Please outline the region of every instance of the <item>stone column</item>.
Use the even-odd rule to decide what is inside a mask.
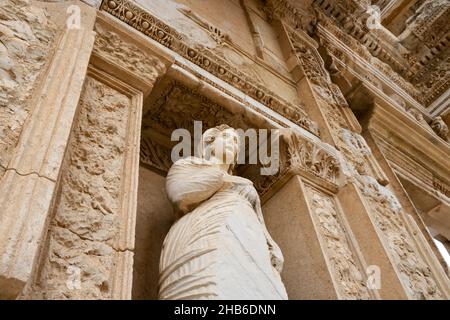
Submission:
[[[7,23],[1,24],[2,42],[0,46],[0,58],[7,63],[0,67],[1,104],[6,104],[0,108],[0,127],[2,134],[0,144],[0,288],[0,298],[15,298],[30,278],[44,233],[71,127],[81,90],[94,40],[93,23],[96,11],[80,3],[81,24],[80,28],[68,29],[65,24],[66,10],[69,4],[46,4],[36,1],[22,1],[10,0],[1,4],[0,15]]]
[[[368,289],[366,271],[367,267],[350,228],[336,194],[342,173],[337,157],[320,142],[312,142],[296,133],[283,133],[284,138],[281,148],[283,164],[280,174],[262,188],[264,184],[256,180],[265,201],[263,208],[267,226],[274,238],[278,243],[285,257],[285,263],[282,275],[290,299],[377,299],[377,293]]]
[[[431,266],[429,258],[422,248],[423,242],[419,246],[413,234],[419,229],[412,229],[411,219],[396,197],[383,170],[360,133],[361,129],[338,86],[332,83],[317,49],[317,43],[303,32],[286,28],[286,36],[289,40],[290,51],[295,53],[301,72],[303,86],[309,94],[305,102],[313,115],[320,118],[314,120],[318,121],[325,132],[325,140],[335,148],[337,157],[340,161],[344,178],[336,198],[341,203],[345,218],[348,220],[350,229],[355,237],[367,266],[375,266],[381,270],[381,288],[377,291],[381,298],[444,299],[449,297],[448,280],[442,278],[435,268]]]
[[[130,299],[132,282],[135,220],[136,214],[141,120],[143,99],[151,90],[158,77],[162,75],[171,61],[162,56],[156,45],[122,28],[119,22],[98,13],[95,29],[97,33],[89,66],[66,154],[47,236],[40,257],[39,264],[32,283],[27,288],[23,298],[66,299]]]

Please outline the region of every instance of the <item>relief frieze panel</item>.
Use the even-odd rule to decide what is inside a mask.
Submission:
[[[371,296],[367,287],[365,277],[360,263],[353,249],[348,232],[342,220],[341,214],[333,197],[305,183],[306,192],[312,216],[312,219],[318,231],[319,240],[324,248],[325,257],[330,265],[330,272],[334,281],[340,299],[370,299]]]
[[[154,83],[159,74],[163,73],[166,67],[157,57],[147,54],[142,50],[133,44],[123,41],[119,35],[112,31],[105,30],[105,28],[97,24],[95,28],[97,34],[94,45],[94,54],[101,57],[102,59],[121,66],[148,83]]]
[[[387,252],[394,263],[409,297],[420,300],[437,299],[444,299],[443,294],[436,282],[430,268],[422,258],[416,245],[412,237],[407,230],[403,216],[406,215],[394,194],[386,187],[381,186],[376,180],[369,176],[357,176],[357,184],[369,205],[371,216],[383,241],[388,248]]]

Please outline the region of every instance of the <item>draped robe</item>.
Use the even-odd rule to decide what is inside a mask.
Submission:
[[[250,180],[230,175],[216,167],[209,162],[195,157],[189,157],[178,161],[172,166],[167,175],[166,186],[168,196],[182,216],[171,228],[164,241],[160,262],[159,299],[288,299],[280,275],[283,259],[280,249],[270,236],[265,226],[258,194]]]

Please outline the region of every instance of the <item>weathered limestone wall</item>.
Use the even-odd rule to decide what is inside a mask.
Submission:
[[[73,129],[72,136],[69,142],[66,164],[61,179],[61,187],[48,237],[48,246],[45,259],[43,262],[33,298],[54,299],[103,299],[112,297],[114,271],[114,262],[123,259],[125,255],[132,255],[129,248],[117,248],[117,241],[120,225],[121,200],[125,191],[122,186],[124,165],[127,155],[127,146],[128,126],[133,105],[130,98],[92,77],[88,77],[85,82],[80,104],[77,122]],[[80,287],[75,290],[66,283],[80,272]],[[68,270],[77,270],[72,276]]]
[[[14,298],[29,280],[36,261],[38,249],[45,232],[46,224],[70,130],[93,44],[93,25],[95,10],[80,3],[80,12],[83,22],[80,29],[67,29],[65,24],[66,10],[71,2],[52,4],[35,1],[3,1],[1,6],[0,83],[1,88],[0,125],[0,177],[0,285],[3,289],[0,293],[2,297]]]
[[[24,124],[33,106],[31,102],[33,94],[51,59],[55,41],[60,31],[54,22],[50,19],[48,11],[35,5],[30,1],[4,0],[0,8],[1,23],[0,64],[0,149],[0,179],[8,167]]]
[[[2,0],[0,15],[0,298],[24,298],[65,299],[141,299],[156,298],[159,258],[162,242],[175,217],[165,196],[163,176],[139,165],[141,114],[145,100],[172,63],[171,76],[199,87],[191,88],[194,94],[222,97],[226,104],[251,109],[241,117],[261,117],[281,127],[295,126],[299,138],[289,140],[288,157],[278,176],[265,179],[253,177],[258,190],[267,195],[264,210],[268,228],[286,256],[283,276],[290,299],[450,299],[450,283],[430,246],[430,239],[423,236],[425,228],[415,208],[369,133],[364,131],[349,106],[365,100],[342,94],[344,85],[338,86],[336,72],[330,77],[329,52],[349,60],[324,29],[333,28],[324,20],[315,32],[315,39],[299,28],[293,29],[288,21],[296,11],[279,16],[279,6],[267,17],[256,0],[205,1],[199,0],[139,0],[140,8],[124,0],[104,1],[99,11],[78,1],[51,4],[25,0]],[[423,143],[432,131],[407,92],[415,92],[389,68],[392,84],[372,88],[378,81],[371,74],[376,68],[374,64],[359,80],[363,90],[357,93],[385,96],[398,85],[404,87],[400,101],[384,101],[378,112],[403,101],[405,107],[398,112],[409,114],[401,126],[411,127],[408,121],[415,121]],[[72,2],[81,6],[82,29],[65,29],[66,9]],[[369,290],[367,267],[380,266],[382,285],[379,290]],[[358,54],[383,66],[369,51],[359,50]],[[197,112],[213,112],[203,105]],[[85,0],[99,7],[100,2]],[[196,120],[184,117],[184,123]],[[357,64],[347,61],[354,70]]]
[[[96,26],[97,33],[90,65],[79,104],[58,185],[46,240],[42,246],[33,276],[21,298],[70,299],[131,299],[137,196],[140,130],[143,95],[151,91],[154,83],[167,66],[150,50],[138,48],[129,35],[125,36],[114,29],[114,24],[104,21]],[[126,63],[121,63],[126,55]]]

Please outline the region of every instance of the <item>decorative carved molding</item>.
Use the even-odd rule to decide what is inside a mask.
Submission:
[[[436,169],[428,168],[420,162],[418,157],[407,153],[407,150],[402,150],[397,144],[395,145],[375,132],[373,134],[376,138],[377,144],[381,149],[383,153],[390,163],[395,169],[395,171],[399,172],[404,176],[413,181],[420,183],[420,186],[443,201],[450,204],[450,198],[441,197],[445,194],[439,193],[434,183],[436,181],[440,181],[441,186],[446,186],[450,191],[450,179],[447,184],[443,181],[449,180],[436,174]]]
[[[447,125],[442,119],[442,118],[438,116],[439,117],[434,118],[430,125],[434,132],[441,138],[445,141],[449,142],[449,129]]]
[[[166,67],[162,61],[153,55],[146,53],[134,45],[124,41],[115,32],[106,30],[97,24],[95,30],[97,34],[95,41],[93,53],[99,56],[104,60],[122,67],[128,70],[148,83],[154,83],[157,77],[165,71]]]
[[[350,0],[338,1],[322,0],[314,0],[314,6],[318,12],[321,21],[325,15],[333,20],[335,25],[345,32],[347,36],[351,36],[355,41],[366,48],[371,55],[390,65],[393,70],[403,75],[408,69],[407,61],[403,55],[409,51],[404,48],[399,47],[394,38],[387,33],[383,28],[372,30],[368,28],[366,23],[368,16],[367,11],[370,1],[363,1],[365,2]]]
[[[407,24],[408,24],[407,28],[418,38],[425,43],[428,47],[432,47],[438,41],[448,32],[448,23],[450,16],[450,2],[446,0],[428,0],[423,3],[416,11],[414,15],[408,19]]]
[[[176,81],[171,81],[158,96],[151,105],[143,117],[143,130],[150,128],[154,129],[169,136],[174,129],[183,128],[193,132],[193,121],[202,121],[203,130],[225,123],[235,128],[239,128],[246,129],[250,127],[250,124],[246,122],[243,114],[234,113],[207,98],[199,93],[195,90],[187,87],[181,83]]]
[[[306,192],[312,219],[317,228],[319,240],[323,246],[324,254],[330,265],[332,278],[340,299],[370,299],[371,296],[366,285],[365,273],[353,249],[348,232],[342,220],[341,212],[337,208],[336,203],[332,196],[328,195],[305,183]]]
[[[358,130],[359,126],[353,115],[349,116],[345,111],[350,111],[349,106],[343,95],[335,84],[332,83],[329,75],[324,65],[324,62],[317,50],[313,45],[305,40],[297,31],[290,29],[288,35],[290,39],[295,53],[305,75],[311,83],[312,88],[317,101],[323,108],[327,112],[327,116],[332,117],[334,121],[330,122],[331,126],[336,126],[336,131],[342,127],[354,130]]]
[[[387,32],[384,28],[371,30],[366,27],[366,14],[360,9],[365,7],[356,5],[353,0],[347,0],[338,2],[326,0],[314,0],[318,21],[359,55],[387,76],[392,81],[403,89],[417,101],[428,105],[440,96],[450,85],[448,74],[450,69],[449,65],[446,61],[448,50],[450,32],[447,27],[450,14],[450,6],[446,0],[435,0],[425,1],[416,12],[414,16],[410,18],[406,29],[400,37],[401,41]],[[327,42],[328,46],[333,45]]]
[[[213,25],[205,19],[200,16],[192,11],[192,9],[186,6],[182,6],[184,7],[178,8],[179,11],[202,27],[207,30],[210,37],[219,45],[221,45],[225,42],[231,42],[231,38],[228,34],[224,32],[219,28]]]
[[[305,17],[305,13],[301,11],[293,5],[287,0],[264,0],[261,9],[266,15],[269,21],[276,19],[282,20],[296,30],[297,28],[302,29],[305,25],[308,17]]]
[[[388,188],[381,186],[374,178],[367,176],[358,176],[356,181],[358,186],[368,203],[371,217],[378,231],[389,250],[387,252],[401,276],[400,279],[404,286],[409,297],[413,299],[444,299],[442,292],[436,283],[435,278],[430,268],[424,260],[419,251],[412,237],[408,231],[403,217],[406,213],[403,210],[400,204],[392,192]]]
[[[341,175],[341,169],[339,161],[333,154],[320,145],[309,140],[290,129],[283,129],[280,138],[280,160],[278,173],[274,175],[261,175],[258,165],[251,168],[245,166],[240,174],[253,181],[256,188],[265,201],[292,176],[298,174],[310,181],[314,181],[330,191],[335,193],[338,189],[337,185]]]
[[[296,171],[300,170],[305,171],[333,184],[336,184],[339,177],[340,171],[339,162],[335,156],[331,154],[321,147],[316,144],[301,138],[298,134],[293,134],[287,139],[288,149],[288,164],[290,169]]]
[[[158,143],[153,139],[143,136],[141,140],[140,158],[140,162],[144,164],[162,171],[167,172],[173,164],[171,158],[171,152],[170,148],[168,148]]]
[[[372,56],[368,50],[352,37],[338,28],[328,17],[320,16],[319,25],[315,30],[320,39],[321,44],[326,47],[333,56],[344,63],[347,61],[351,61],[354,59],[349,52],[355,53],[369,65],[372,69],[376,69],[412,98],[421,103],[423,98],[418,90],[410,83],[393,70],[390,66],[377,58]],[[349,49],[347,50],[343,50],[339,47],[337,38],[338,40]],[[377,87],[379,87],[379,81],[371,81],[371,77],[366,79],[373,83]]]
[[[254,99],[260,102],[266,106],[314,134],[318,135],[317,126],[310,120],[305,111],[298,106],[290,104],[283,99],[267,89],[261,84],[253,80],[231,65],[225,60],[205,47],[194,48],[187,45],[184,40],[184,36],[139,6],[134,2],[126,0],[104,0],[100,9],[109,13],[163,45],[178,53],[183,57],[199,66],[210,73],[240,90]],[[300,116],[300,119],[291,117],[293,113]]]

